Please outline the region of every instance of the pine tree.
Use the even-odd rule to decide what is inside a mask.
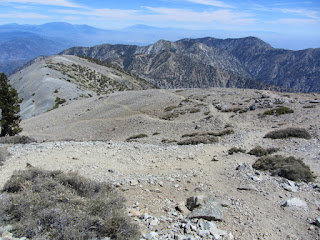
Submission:
[[[17,91],[13,88],[10,85],[6,75],[4,73],[0,73],[0,100],[1,118],[0,122],[1,132],[0,136],[13,136],[21,132],[22,130],[23,129],[18,126],[21,121],[19,113],[20,111],[20,105],[21,101],[18,97]]]

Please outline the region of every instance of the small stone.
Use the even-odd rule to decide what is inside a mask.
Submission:
[[[147,234],[143,237],[146,239],[150,240],[155,239],[158,234],[155,232],[151,232]]]
[[[10,232],[13,228],[12,225],[9,225],[5,226],[0,226],[0,235],[1,235],[6,232]]]
[[[201,237],[205,237],[210,235],[210,231],[208,230],[199,230],[199,236]]]
[[[217,202],[212,199],[214,198],[208,198],[210,199],[206,199],[205,203],[202,205],[196,208],[190,213],[188,217],[191,218],[200,218],[211,221],[212,220],[218,221],[222,221],[223,219],[222,206]]]
[[[320,227],[320,217],[318,218],[316,218],[315,223],[316,226]]]
[[[146,220],[152,218],[152,216],[146,213],[145,212],[142,216],[141,214],[141,219]]]
[[[135,178],[134,180],[130,180],[130,186],[134,186],[138,185],[138,182]]]
[[[5,240],[11,240],[13,238],[13,234],[9,232],[4,232],[2,235],[2,239]]]
[[[176,207],[176,210],[180,211],[179,212],[187,214],[190,213],[189,209],[187,208],[183,202],[179,203],[178,204]]]
[[[227,234],[228,233],[224,231],[216,228],[217,229],[211,229],[210,231],[212,235],[213,235],[215,239],[221,239],[221,236],[226,236]]]
[[[298,198],[293,198],[291,199],[290,199],[286,201],[281,205],[284,207],[290,207],[297,208],[308,209],[307,203],[304,201]]]
[[[237,188],[239,190],[254,191],[258,191],[258,189],[254,186],[250,184],[246,185],[244,185]]]
[[[108,172],[113,173],[116,171],[113,169],[108,169]]]
[[[185,206],[191,211],[195,208],[199,207],[202,204],[204,204],[204,200],[205,196],[203,195],[197,195],[199,196],[190,197],[186,200],[186,204]]]
[[[159,224],[159,220],[156,218],[154,218],[150,223],[149,225],[152,226],[157,226]]]
[[[296,186],[295,182],[288,180],[287,182],[283,187],[284,189],[290,192],[296,192],[298,191],[298,187]]]

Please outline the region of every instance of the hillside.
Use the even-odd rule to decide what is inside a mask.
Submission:
[[[293,51],[273,48],[268,44],[259,39],[252,37],[247,38],[221,40],[213,38],[185,39],[174,42],[161,40],[154,44],[145,47],[141,47],[130,45],[101,45],[89,48],[77,47],[66,50],[62,54],[89,56],[104,61],[115,63],[127,70],[139,75],[160,87],[165,88],[194,87],[238,87],[255,88],[259,89],[263,88],[278,87],[282,89],[305,92],[320,92],[319,80],[320,72],[319,49],[310,49],[298,51]]]
[[[109,64],[101,63],[99,61],[81,58],[73,56],[53,56],[49,57],[39,57],[31,62],[14,74],[10,76],[10,84],[18,91],[19,97],[23,99],[21,106],[21,112],[22,118],[27,118],[38,115],[49,110],[60,107],[58,105],[65,105],[80,99],[86,98],[98,95],[127,90],[139,90],[145,88],[152,87],[152,85],[137,77]]]
[[[289,239],[313,240],[319,237],[316,220],[319,216],[319,177],[313,182],[291,181],[266,171],[254,169],[252,166],[260,157],[248,154],[251,149],[260,146],[265,149],[280,149],[270,156],[293,156],[301,159],[309,166],[316,176],[320,176],[319,159],[320,149],[319,94],[280,93],[271,91],[213,88],[204,89],[152,90],[119,92],[88,98],[22,121],[23,134],[37,139],[39,143],[7,145],[11,155],[0,169],[0,188],[16,169],[25,169],[27,164],[49,170],[75,171],[84,176],[99,181],[111,182],[127,199],[127,212],[140,227],[143,239],[201,239],[261,239],[276,240]],[[311,135],[311,139],[296,138],[272,139],[263,137],[269,132],[288,128],[297,127],[306,129]],[[190,197],[196,200],[195,204],[201,205],[190,212],[185,206]],[[294,111],[279,115],[275,112],[281,105]],[[211,206],[207,212],[196,215],[201,206]],[[238,152],[233,148],[242,148]]]

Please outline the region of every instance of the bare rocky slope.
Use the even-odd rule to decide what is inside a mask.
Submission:
[[[92,59],[86,59],[73,56],[52,56],[50,57],[40,57],[32,61],[19,70],[14,74],[9,77],[11,85],[18,91],[19,97],[23,99],[21,106],[21,116],[25,119],[59,107],[61,105],[66,105],[72,102],[89,97],[118,91],[131,90],[140,90],[146,88],[153,88],[152,84],[147,83],[146,81],[131,74],[119,68],[109,64],[101,63]]]
[[[0,186],[2,187],[14,170],[25,168],[27,163],[37,167],[53,170],[76,171],[82,175],[95,180],[111,182],[126,196],[128,213],[139,225],[142,232],[142,239],[286,239],[319,239],[319,229],[316,225],[320,207],[320,185],[319,178],[310,183],[289,181],[266,172],[253,169],[252,165],[258,158],[246,152],[259,145],[265,148],[276,147],[281,149],[276,154],[301,158],[313,170],[315,177],[320,175],[319,159],[320,153],[320,127],[319,94],[301,94],[254,90],[218,88],[209,89],[149,90],[120,92],[87,98],[26,120],[22,121],[23,134],[37,139],[39,143],[7,146],[11,156],[0,168]],[[265,134],[273,130],[284,129],[288,127],[296,127],[305,128],[312,136],[310,140],[297,138],[277,139],[264,138]],[[217,210],[197,217],[197,208],[190,212],[185,206],[188,197],[197,197],[195,203]],[[284,106],[291,108],[295,112],[282,115],[263,115],[265,111],[279,107]],[[233,147],[243,148],[246,153],[227,153]],[[180,145],[189,142],[197,145]]]
[[[251,37],[236,39],[223,39],[207,38],[193,39],[184,39],[174,42],[161,40],[151,45],[144,47],[140,47],[132,45],[112,45],[108,44],[91,47],[89,48],[77,47],[66,50],[61,54],[66,54],[87,56],[110,62],[115,63],[127,70],[139,75],[160,87],[165,88],[194,87],[229,87],[252,88],[260,89],[272,86],[292,91],[309,92],[320,92],[319,78],[320,64],[319,49],[309,49],[298,51],[294,51],[273,48],[268,44],[257,38]]]

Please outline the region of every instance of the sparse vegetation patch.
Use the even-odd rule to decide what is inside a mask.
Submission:
[[[232,147],[232,148],[228,150],[228,154],[231,155],[233,155],[235,153],[244,153],[247,151],[245,149],[234,147]]]
[[[285,114],[294,113],[294,110],[284,106],[280,106],[275,109],[272,109],[264,112],[263,115],[281,115]]]
[[[199,136],[200,135],[192,137],[191,137],[185,140],[180,141],[176,144],[181,145],[191,145],[206,144],[217,143],[219,141],[217,137],[208,135],[203,136],[205,135]]]
[[[279,151],[279,148],[269,148],[265,149],[260,146],[258,146],[254,148],[249,151],[248,154],[257,156],[258,157],[265,156],[276,152]]]
[[[135,135],[130,137],[126,139],[126,141],[130,141],[141,138],[145,138],[149,136],[145,134],[137,134],[139,135]]]
[[[294,138],[298,138],[311,139],[311,136],[305,129],[301,128],[285,128],[287,129],[283,129],[270,132],[265,135],[265,138],[277,139]]]
[[[35,142],[37,141],[33,138],[26,136],[21,136],[17,135],[15,136],[11,136],[1,137],[0,140],[0,144],[26,144]]]
[[[292,156],[288,157],[284,157],[280,155],[270,156],[263,157],[259,159],[253,164],[253,168],[259,170],[270,171],[272,175],[275,175],[286,178],[293,181],[301,181],[310,182],[314,180],[314,177],[309,167],[301,160],[303,159],[298,159]]]
[[[112,239],[139,239],[140,235],[136,225],[133,224],[125,213],[124,199],[108,184],[91,181],[80,176],[74,173],[65,174],[60,171],[46,171],[34,168],[23,171],[15,172],[5,185],[0,198],[0,224],[3,226],[12,225],[12,232],[15,236],[33,239],[71,240],[72,239],[101,239],[108,236]]]

